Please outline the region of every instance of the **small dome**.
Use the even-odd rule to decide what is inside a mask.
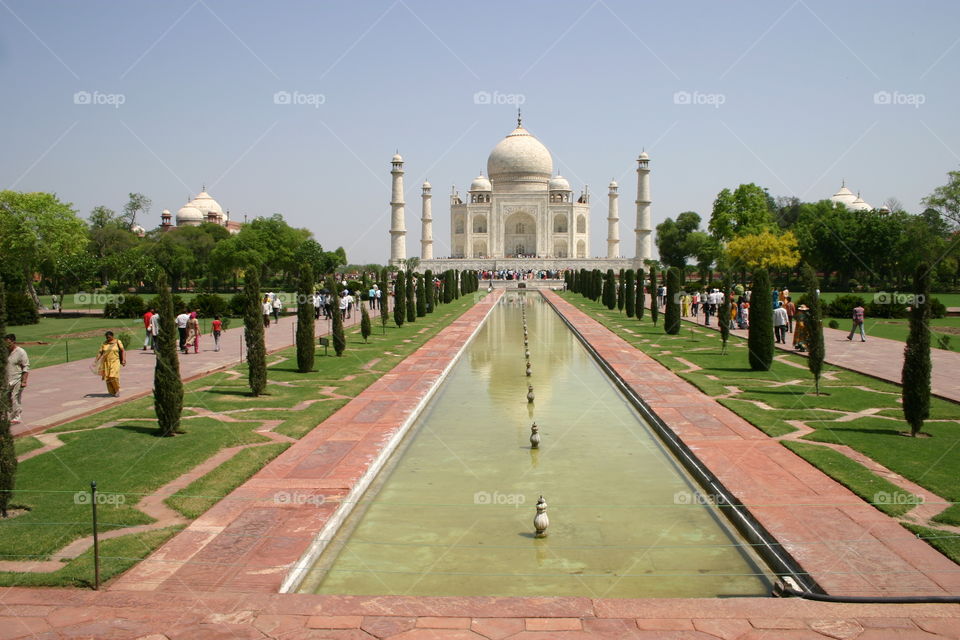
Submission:
[[[161,215],[166,216],[170,216],[171,214],[170,210],[168,209],[163,209]]]
[[[612,189],[618,188],[618,185],[616,181],[615,180],[611,180],[608,186],[611,190]]]
[[[403,160],[402,156],[398,153],[393,156],[392,161],[392,162],[396,163],[399,162],[403,162]]]
[[[559,175],[557,175],[549,181],[548,189],[551,191],[565,191],[567,192],[571,191],[569,183],[566,179]]]
[[[482,173],[476,178],[475,178],[471,184],[469,191],[473,192],[476,191],[491,191],[492,187],[491,183]]]
[[[552,174],[553,166],[551,154],[543,144],[521,126],[518,127],[497,144],[489,155],[487,163],[487,174],[494,182],[533,178],[537,181],[547,182]]]
[[[833,202],[843,204],[846,206],[851,207],[857,198],[848,188],[847,189],[844,183],[839,190],[829,199]]]
[[[638,159],[641,160],[649,160],[649,155],[644,151],[639,155]]]
[[[426,181],[422,184],[422,188],[425,189],[432,189],[432,188],[431,184],[427,181]]]
[[[856,199],[849,206],[852,210],[859,211],[863,211],[872,210],[872,207],[862,199],[858,192]]]
[[[193,224],[198,224],[204,221],[205,218],[203,213],[189,204],[181,208],[178,212],[176,217],[177,225],[195,223]]]

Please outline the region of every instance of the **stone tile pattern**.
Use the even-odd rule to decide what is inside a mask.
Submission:
[[[180,591],[186,589],[207,591],[276,593],[293,564],[304,554],[342,501],[376,460],[381,451],[409,419],[503,292],[499,290],[487,298],[491,301],[475,305],[416,351],[195,521],[190,526],[114,583],[114,589],[149,591]]]
[[[792,599],[786,600],[756,598],[714,599],[591,600],[583,598],[459,598],[377,597],[218,593],[101,591],[13,588],[0,592],[0,639],[29,638],[35,639],[76,638],[161,640],[224,639],[279,639],[504,640],[511,639],[574,640],[594,638],[614,640],[715,639],[826,639],[960,639],[960,605],[931,605],[831,604]]]
[[[723,406],[646,355],[551,291],[542,292],[601,355],[705,464],[742,502],[829,594],[869,596],[960,594],[960,571],[956,565],[882,513]]]

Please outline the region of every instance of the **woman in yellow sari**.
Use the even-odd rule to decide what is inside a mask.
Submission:
[[[125,350],[122,342],[115,338],[112,331],[106,331],[105,336],[105,341],[101,346],[95,361],[98,365],[98,372],[106,383],[107,392],[115,397],[119,397],[120,385],[119,377],[121,367],[126,365]]]

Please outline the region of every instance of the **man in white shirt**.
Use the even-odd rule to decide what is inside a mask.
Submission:
[[[352,301],[352,297],[349,293],[349,290],[345,289],[342,293],[339,302],[339,307],[341,315],[343,319],[349,319],[349,313],[350,305]]]
[[[773,311],[773,320],[775,336],[775,342],[779,343],[786,344],[786,331],[788,323],[788,314],[782,303],[778,301]]]
[[[273,300],[273,313],[275,324],[279,322],[279,315],[282,309],[282,302],[279,295],[276,295]]]
[[[184,311],[176,317],[175,322],[178,330],[179,338],[179,348],[182,353],[187,353],[186,345],[187,333],[187,327],[190,317],[186,311]]]
[[[22,393],[27,384],[30,369],[28,356],[23,348],[16,345],[16,336],[12,333],[5,336],[5,345],[8,350],[6,373],[9,386],[10,412],[10,424],[19,424],[22,420]]]
[[[157,337],[159,333],[160,323],[160,316],[158,313],[154,312],[150,319],[150,326],[149,330],[151,337],[151,347],[156,351]]]

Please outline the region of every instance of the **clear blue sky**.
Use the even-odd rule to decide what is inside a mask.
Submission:
[[[524,125],[552,150],[555,164],[578,192],[586,182],[593,192],[592,255],[605,253],[606,184],[614,176],[621,185],[621,231],[625,255],[632,256],[636,156],[644,146],[651,156],[654,223],[692,209],[706,219],[719,189],[753,181],[778,194],[817,200],[835,193],[842,178],[874,206],[896,196],[910,211],[960,163],[960,43],[960,2],[655,2],[468,2],[400,0],[352,2],[260,2],[171,0],[166,2],[0,0],[0,146],[0,187],[55,192],[85,215],[98,203],[120,210],[129,191],[143,192],[155,203],[144,227],[155,227],[163,207],[175,211],[204,185],[235,218],[281,213],[295,226],[308,227],[326,248],[345,247],[352,262],[384,262],[389,255],[389,159],[398,148],[406,160],[408,255],[419,254],[419,185],[427,177],[434,187],[436,255],[447,255],[449,232],[447,194],[454,183],[463,193],[493,147],[516,124],[513,104],[476,104],[476,92],[523,96]],[[274,104],[274,93],[322,94],[324,104]],[[119,93],[124,104],[75,104],[79,90],[106,102]],[[686,91],[697,101],[723,104],[677,104],[674,95]],[[886,91],[894,104],[877,104],[874,95]]]

